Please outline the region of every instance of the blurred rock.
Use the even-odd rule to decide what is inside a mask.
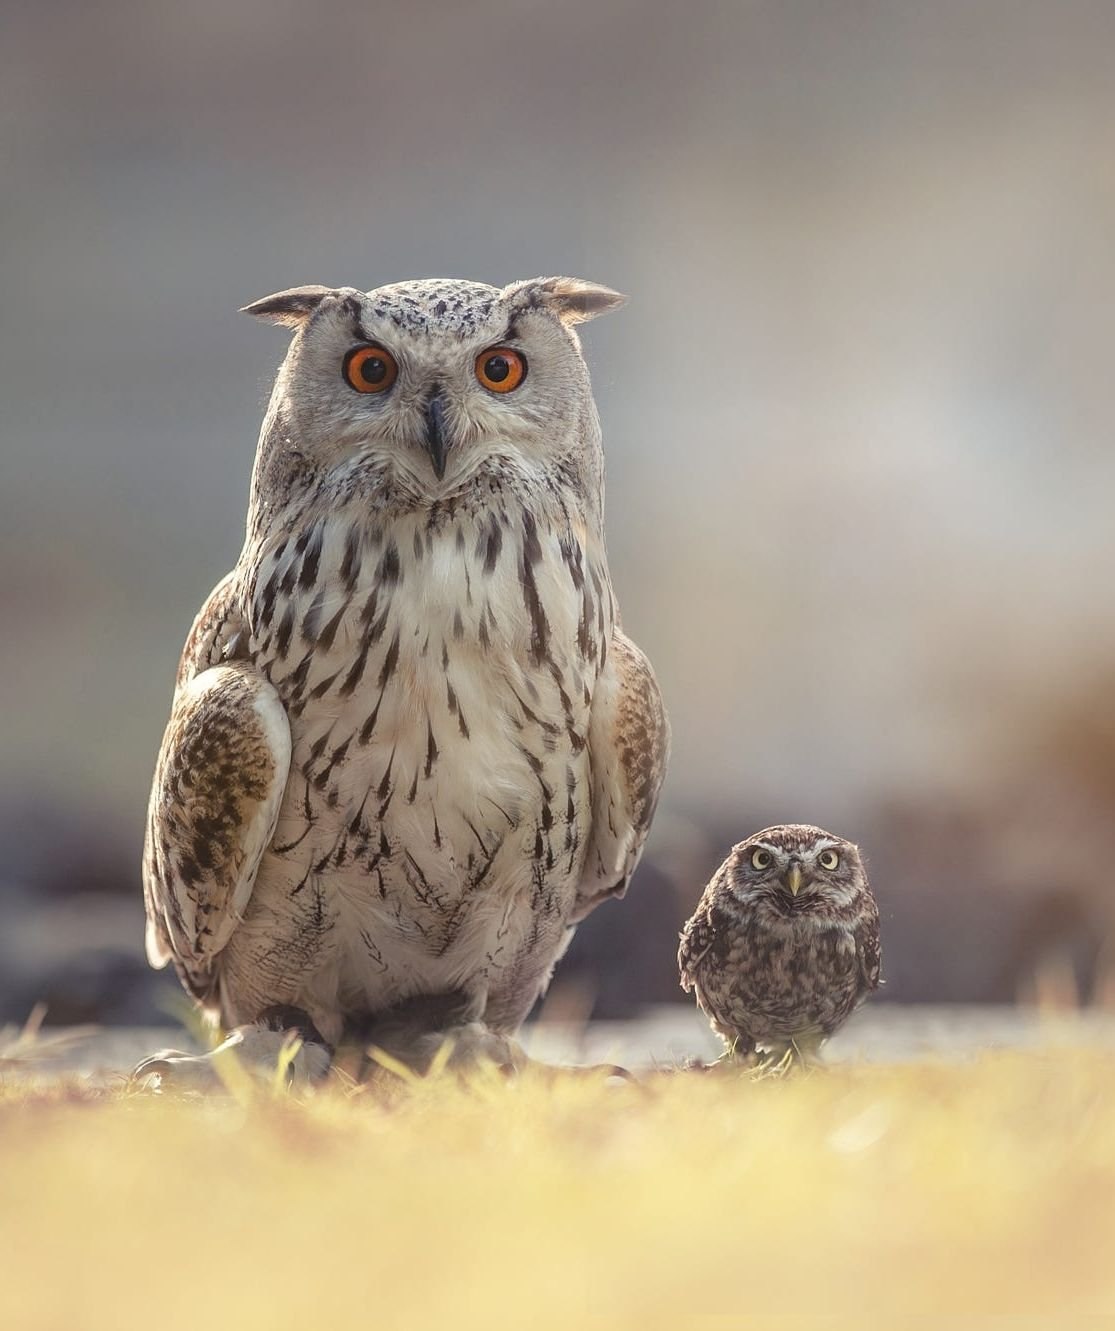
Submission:
[[[171,1021],[169,999],[178,992],[175,979],[149,969],[143,951],[143,911],[137,854],[108,822],[54,803],[23,800],[17,815],[10,810],[0,822],[0,863],[6,866],[0,881],[0,1022],[21,1023],[37,1003],[46,1003],[48,1025]]]
[[[125,896],[134,894],[140,881],[138,835],[130,837],[113,810],[100,807],[94,794],[85,807],[78,807],[64,797],[23,795],[8,801],[0,800],[0,900],[6,885],[30,884],[45,899],[64,899],[83,894]],[[141,836],[142,810],[136,812],[133,829]]]

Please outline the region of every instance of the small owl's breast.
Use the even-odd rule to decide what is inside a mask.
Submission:
[[[710,974],[705,975],[706,1004],[722,1028],[743,1031],[760,1043],[830,1032],[848,1015],[860,997],[855,939],[845,926],[808,919],[796,920],[755,912],[723,939]]]

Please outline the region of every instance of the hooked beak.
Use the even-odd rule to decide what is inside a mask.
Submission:
[[[785,885],[795,898],[798,894],[802,886],[803,878],[801,864],[796,860],[791,860],[783,881]]]
[[[426,430],[425,447],[431,459],[436,476],[440,481],[444,476],[449,445],[445,420],[445,401],[439,388],[435,387],[426,403],[425,416]]]

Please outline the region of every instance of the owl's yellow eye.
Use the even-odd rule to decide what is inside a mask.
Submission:
[[[753,868],[760,871],[769,868],[772,862],[772,856],[770,852],[764,849],[757,849],[753,851],[751,858],[751,864]]]
[[[821,868],[827,871],[835,870],[838,866],[841,859],[836,851],[832,849],[826,849],[819,854],[818,858],[818,862]]]
[[[343,364],[343,374],[346,381],[355,391],[362,393],[377,393],[385,391],[394,383],[398,372],[397,364],[392,355],[383,348],[375,345],[364,345],[352,349],[346,354]]]
[[[527,370],[526,360],[520,353],[508,347],[495,347],[482,352],[475,360],[475,373],[480,384],[494,393],[507,393],[518,387],[524,380]]]

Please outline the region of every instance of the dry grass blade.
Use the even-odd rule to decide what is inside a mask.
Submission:
[[[0,1028],[0,1071],[16,1071],[44,1063],[67,1053],[75,1046],[96,1035],[97,1026],[71,1027],[55,1033],[44,1034],[42,1029],[47,1009],[41,1002],[34,1007],[22,1027],[9,1025]]]

